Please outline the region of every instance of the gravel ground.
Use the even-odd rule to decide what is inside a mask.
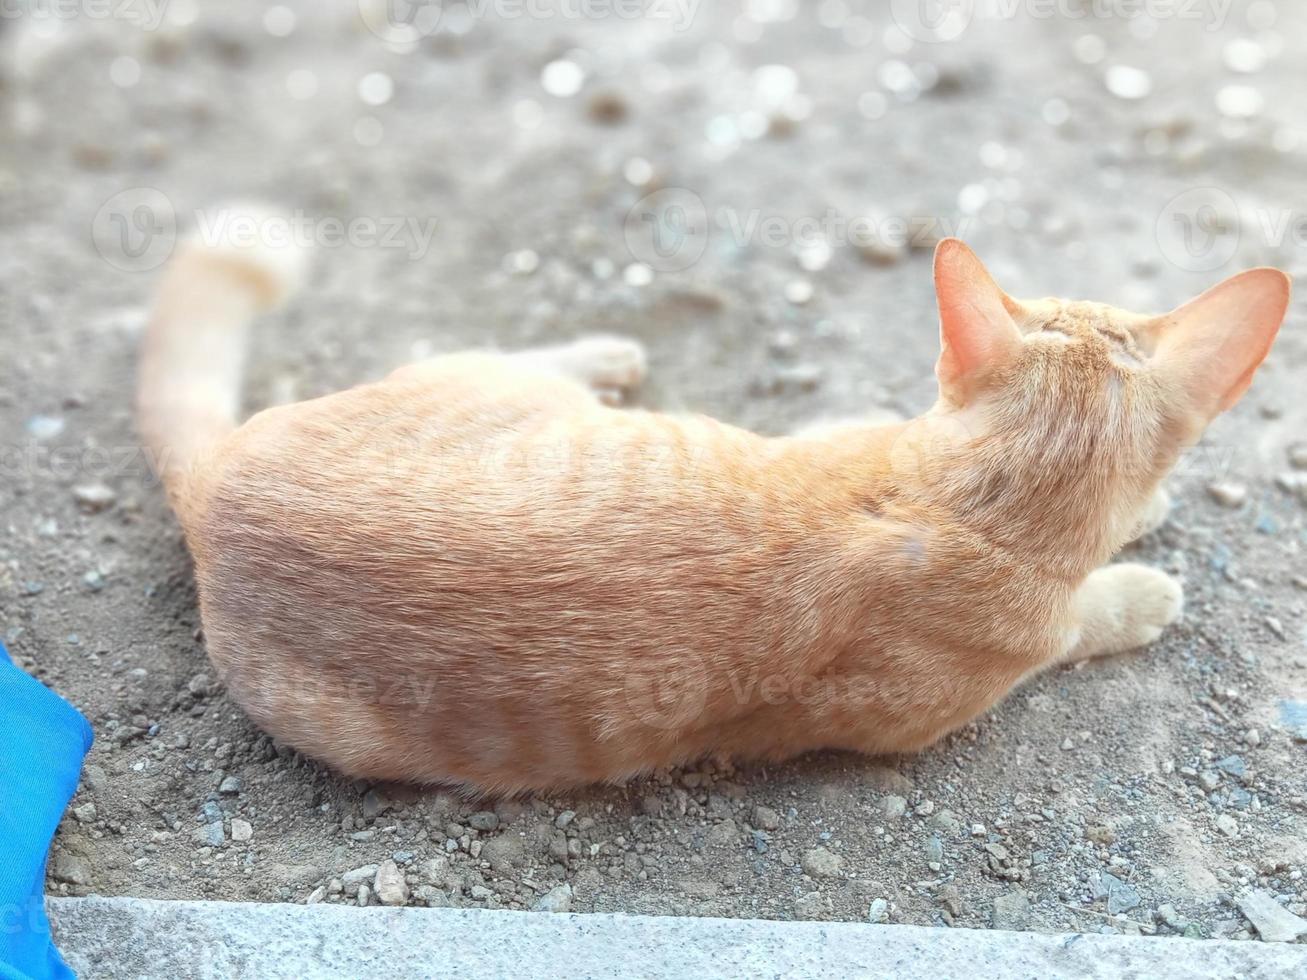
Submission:
[[[706,1],[682,15],[663,3],[644,21],[610,17],[515,17],[520,5],[422,8],[415,31],[384,30],[379,5],[259,5],[84,1],[53,17],[0,18],[5,80],[0,95],[0,629],[19,662],[65,694],[91,718],[98,738],[50,863],[52,893],[303,902],[413,904],[829,919],[1292,940],[1307,909],[1307,560],[1307,407],[1299,388],[1307,360],[1301,299],[1251,393],[1176,472],[1174,515],[1131,554],[1185,579],[1189,615],[1147,652],[1040,677],[987,717],[917,758],[875,760],[825,753],[780,766],[699,765],[615,788],[502,802],[343,781],[258,734],[212,678],[204,657],[187,554],[132,432],[132,356],[154,274],[180,227],[206,227],[212,202],[253,195],[300,209],[322,252],[311,290],[258,333],[247,397],[251,408],[332,391],[429,353],[488,343],[522,345],[605,328],[641,337],[653,354],[652,406],[705,411],[771,433],[820,417],[884,409],[915,413],[931,402],[935,333],[928,250],[935,237],[960,230],[1016,295],[1059,293],[1160,310],[1249,263],[1306,271],[1300,189],[1307,144],[1307,34],[1300,4],[1181,5],[1150,20],[1075,2],[1022,4],[1013,18],[978,17],[955,39],[933,44],[882,4]]]

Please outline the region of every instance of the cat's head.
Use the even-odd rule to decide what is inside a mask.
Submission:
[[[942,240],[935,255],[935,280],[941,320],[941,353],[937,366],[941,399],[937,411],[966,414],[985,430],[1004,428],[1011,439],[1026,437],[1032,451],[1075,455],[1070,464],[1136,474],[1142,483],[1161,476],[1217,415],[1231,407],[1242,396],[1269,350],[1287,310],[1290,278],[1275,268],[1257,268],[1231,277],[1169,313],[1145,316],[1098,303],[1047,299],[1018,302],[998,287],[976,255],[959,239]]]

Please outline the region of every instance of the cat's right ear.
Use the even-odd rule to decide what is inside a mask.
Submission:
[[[1163,317],[1155,318],[1140,332],[1154,348],[1154,358],[1163,372],[1177,382],[1189,402],[1208,422],[1216,415],[1232,407],[1250,386],[1254,372],[1266,357],[1285,316],[1290,299],[1291,281],[1286,274],[1274,268],[1258,268],[1234,275]]]
[[[968,403],[990,375],[1017,356],[1022,344],[1021,333],[1012,315],[1018,305],[999,288],[974,252],[958,238],[946,238],[939,243],[934,258],[934,276],[940,317],[941,351],[936,370],[942,393],[951,401],[960,405]]]

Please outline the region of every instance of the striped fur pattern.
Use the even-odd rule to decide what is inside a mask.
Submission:
[[[1044,300],[1022,303],[1003,294],[965,244],[948,239],[935,256],[941,321],[940,402],[922,418],[888,424],[853,422],[785,438],[766,438],[710,419],[617,408],[644,375],[644,352],[632,341],[597,336],[545,351],[458,354],[403,368],[383,382],[260,413],[238,427],[235,410],[246,323],[287,285],[287,257],[192,245],[168,271],[143,348],[139,418],[193,555],[209,654],[235,700],[266,731],[345,774],[509,793],[615,780],[711,754],[778,760],[825,746],[875,753],[917,751],[984,712],[1025,677],[1053,665],[1148,644],[1181,613],[1181,584],[1151,567],[1106,564],[1122,545],[1166,517],[1162,480],[1185,446],[1241,394],[1274,338],[1288,302],[1288,278],[1267,268],[1238,275],[1170,314],[1149,318],[1095,304]]]

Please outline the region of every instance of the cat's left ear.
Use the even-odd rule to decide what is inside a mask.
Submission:
[[[1013,317],[1021,308],[999,288],[974,252],[958,238],[947,238],[940,242],[935,253],[934,274],[940,318],[941,352],[936,371],[942,393],[957,404],[966,404],[990,375],[1016,357],[1021,348],[1022,335]]]
[[[1292,281],[1280,270],[1265,267],[1253,269],[1228,278],[1172,312],[1151,321],[1144,331],[1154,349],[1153,357],[1160,370],[1174,380],[1206,422],[1233,406],[1250,386],[1255,371],[1267,355],[1286,314]]]

